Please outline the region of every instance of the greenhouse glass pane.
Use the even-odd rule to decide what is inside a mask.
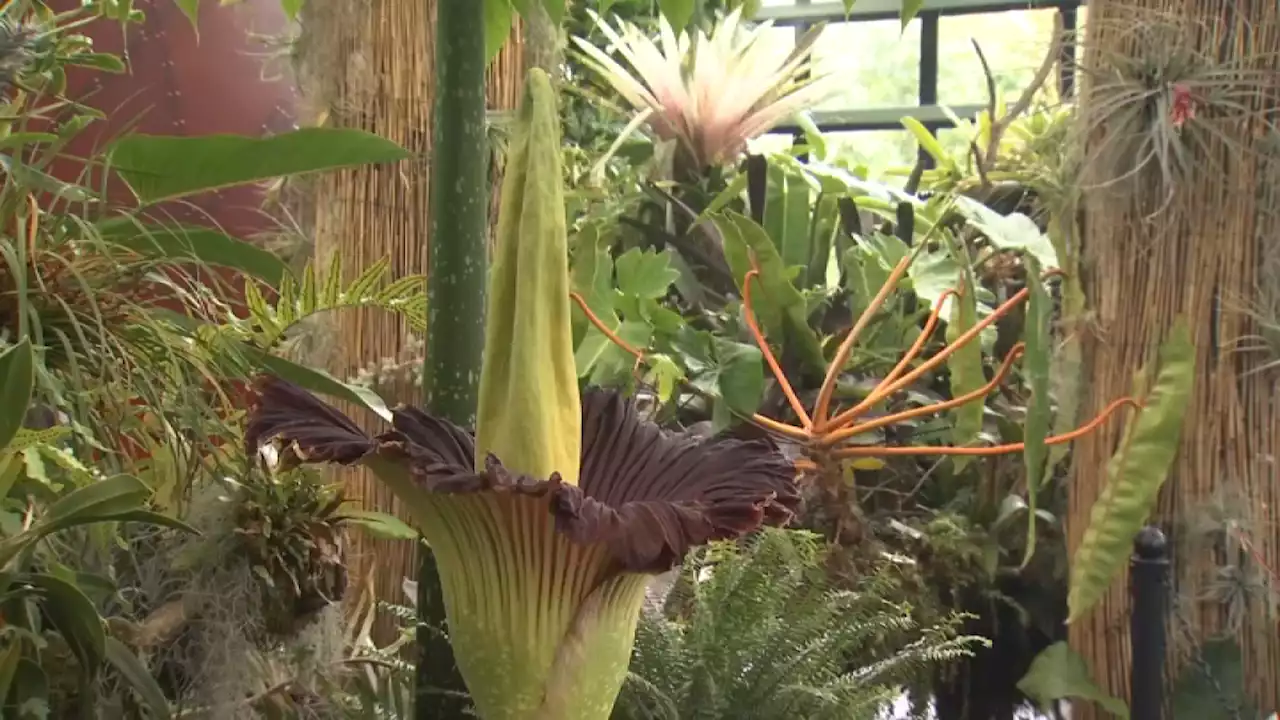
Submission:
[[[895,130],[879,130],[875,131],[855,131],[826,133],[829,150],[829,160],[836,162],[846,162],[867,167],[871,178],[884,181],[888,184],[901,186],[904,181],[896,178],[885,178],[885,172],[894,169],[900,170],[909,169],[916,161],[916,145],[913,138],[905,131]]]
[[[843,110],[914,105],[918,103],[920,48],[920,23],[914,20],[903,33],[897,20],[831,23],[815,44],[814,59],[817,72],[834,72],[840,77],[841,93],[819,106],[822,110]]]
[[[1033,78],[1050,47],[1056,9],[1038,9],[942,17],[939,26],[939,102],[945,104],[980,104],[988,101],[986,84],[981,62],[973,46],[973,39],[979,43],[995,78],[998,89],[1008,103],[1014,102]],[[1056,97],[1056,71],[1046,83]]]

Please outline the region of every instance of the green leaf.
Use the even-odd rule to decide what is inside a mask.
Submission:
[[[768,169],[768,179],[764,215],[764,228],[776,246],[784,267],[808,266],[810,259],[810,226],[811,189],[806,179],[797,172],[791,172],[782,164],[772,163]]]
[[[1048,450],[1045,440],[1050,431],[1052,400],[1050,396],[1051,337],[1050,328],[1053,302],[1040,279],[1041,269],[1034,256],[1028,255],[1025,259],[1030,296],[1027,308],[1024,331],[1025,350],[1023,360],[1031,395],[1028,407],[1023,435],[1028,501],[1028,531],[1023,567],[1027,565],[1035,551],[1037,494],[1045,475]]]
[[[1197,649],[1199,656],[1188,663],[1172,689],[1172,720],[1231,720],[1262,717],[1251,706],[1246,684],[1246,673],[1240,645],[1234,637],[1208,639]]]
[[[571,264],[571,281],[573,289],[582,296],[587,305],[601,321],[612,327],[617,323],[613,303],[614,288],[613,284],[614,262],[610,253],[611,239],[597,223],[586,224],[574,237]],[[585,316],[575,310],[575,320],[579,326],[587,322]]]
[[[658,0],[659,9],[670,24],[674,32],[678,34],[688,26],[693,17],[696,5],[696,0]]]
[[[515,12],[510,0],[477,0],[484,3],[485,52],[487,61],[492,61],[500,52],[509,37],[514,22]]]
[[[35,378],[34,371],[34,353],[29,339],[24,338],[16,344],[0,353],[0,449],[6,448],[14,439],[22,428],[34,389]]]
[[[618,289],[624,294],[639,298],[657,299],[665,296],[673,282],[679,277],[679,272],[670,266],[670,257],[668,251],[656,252],[632,248],[616,259],[616,266]]]
[[[1065,641],[1060,641],[1043,650],[1033,661],[1027,673],[1018,683],[1017,688],[1038,704],[1044,711],[1049,711],[1054,701],[1066,699],[1080,699],[1094,702],[1113,715],[1122,718],[1128,718],[1129,710],[1124,702],[1105,693],[1093,680],[1083,659],[1069,647]]]
[[[121,474],[103,479],[72,491],[52,504],[36,525],[45,534],[88,522],[97,522],[98,518],[138,510],[151,494],[151,488],[134,476]]]
[[[67,65],[71,65],[90,68],[100,71],[116,74],[124,73],[127,67],[121,58],[109,53],[79,53],[67,57],[65,61]]]
[[[157,720],[165,720],[172,717],[169,704],[161,688],[147,668],[134,652],[117,639],[109,636],[105,638],[104,649],[105,659],[135,691],[149,710],[148,717]]]
[[[259,366],[265,370],[310,391],[350,402],[364,407],[389,422],[393,415],[384,400],[371,390],[342,382],[326,372],[306,367],[246,346],[245,350],[255,357]]]
[[[333,518],[347,523],[359,525],[376,536],[387,539],[408,540],[416,541],[420,535],[417,530],[393,515],[374,511],[356,510],[348,510],[341,513]]]
[[[959,397],[980,389],[986,384],[983,363],[982,345],[979,338],[962,345],[947,359],[952,397]],[[948,345],[954,344],[959,337],[977,324],[978,319],[977,312],[976,285],[967,264],[959,272],[959,286],[963,292],[954,300],[945,334]],[[985,406],[985,398],[964,404],[952,410],[953,424],[952,430],[953,444],[958,447],[972,446],[982,432]],[[973,458],[965,456],[956,456],[954,465],[958,472]]]
[[[0,706],[4,705],[10,693],[14,678],[17,672],[19,662],[22,657],[23,643],[11,641],[0,653]]]
[[[908,116],[901,118],[900,122],[913,136],[921,148],[936,161],[937,165],[948,169],[954,167],[956,162],[936,138],[920,121],[913,117]]]
[[[94,522],[127,522],[153,525],[167,528],[194,535],[201,535],[200,530],[176,518],[166,515],[147,510],[138,509],[124,512],[106,514],[94,516]]]
[[[1107,466],[1108,483],[1091,508],[1090,521],[1072,561],[1068,600],[1068,623],[1084,615],[1106,592],[1113,578],[1129,559],[1133,540],[1151,512],[1177,453],[1184,419],[1193,387],[1195,370],[1195,350],[1185,319],[1178,319],[1159,353],[1162,365],[1153,390],[1146,399],[1136,419],[1127,429],[1120,447]]]
[[[902,0],[901,13],[901,27],[904,32],[909,24],[917,15],[923,7],[925,0]]]
[[[175,3],[183,14],[188,20],[194,30],[198,33],[198,18],[199,4],[200,0],[175,0]]]
[[[721,396],[733,412],[746,416],[756,412],[762,399],[765,385],[762,353],[756,346],[731,341],[716,337],[714,341],[714,350],[718,367],[717,376],[717,388]]]
[[[395,143],[361,130],[333,128],[305,128],[265,138],[222,134],[186,137],[133,134],[118,140],[110,149],[110,162],[142,203],[147,204],[217,189],[275,178],[367,164],[397,162],[411,155]]]
[[[970,225],[984,234],[997,249],[1020,251],[1035,257],[1044,270],[1061,268],[1060,261],[1050,238],[1042,232],[1032,219],[1021,213],[1000,214],[980,202],[959,194],[951,196],[955,209],[965,216]]]
[[[565,14],[566,4],[566,0],[542,0],[545,8],[553,23],[558,26],[562,24]]]
[[[229,268],[261,280],[273,288],[278,286],[290,269],[277,255],[261,248],[213,229],[194,226],[147,226],[132,217],[120,217],[100,222],[95,226],[105,241],[127,248],[142,255],[176,261],[188,261]]]
[[[89,598],[74,584],[48,574],[31,574],[22,576],[20,582],[28,583],[39,589],[42,599],[42,609],[76,657],[85,673],[93,677],[99,672],[105,653],[105,634],[101,618]]]
[[[304,0],[281,0],[281,7],[287,18],[291,21],[297,21],[304,4]]]
[[[812,371],[825,372],[826,363],[817,335],[808,322],[808,308],[804,297],[792,283],[780,256],[767,232],[750,218],[731,210],[711,217],[723,240],[725,256],[741,292],[742,282],[750,268],[750,253],[754,252],[760,268],[759,282],[753,288],[753,309],[763,329],[777,341],[783,337],[799,343],[800,356]]]

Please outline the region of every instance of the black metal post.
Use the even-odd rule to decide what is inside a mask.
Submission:
[[[1140,531],[1134,540],[1134,552],[1131,558],[1131,689],[1130,720],[1161,720],[1164,701],[1163,677],[1166,651],[1166,612],[1168,604],[1168,577],[1169,571],[1168,542],[1163,532],[1158,527],[1148,526]]]

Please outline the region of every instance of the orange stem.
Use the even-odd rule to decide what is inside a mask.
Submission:
[[[824,432],[828,426],[827,417],[837,380],[849,358],[854,343],[860,334],[870,322],[875,312],[883,306],[885,300],[909,267],[913,256],[908,254],[895,267],[886,281],[861,314],[838,349],[825,377],[816,402],[814,415],[817,432]]]
[[[759,277],[759,269],[754,267],[745,276],[743,282],[743,305],[744,317],[749,330],[760,349],[764,358],[792,409],[796,414],[805,429],[811,428],[813,423],[805,408],[789,383],[760,328],[752,308],[751,295],[751,280]]]
[[[818,439],[817,443],[818,447],[830,447],[848,438],[903,421],[948,410],[983,398],[996,389],[1011,370],[1013,363],[1024,352],[1025,346],[1019,342],[1007,354],[1002,364],[989,383],[979,388],[952,399],[934,404],[927,405],[878,418],[846,428],[834,431]]]
[[[931,371],[943,363],[949,356],[974,339],[985,329],[1009,312],[1028,297],[1029,290],[1023,289],[976,324],[914,370],[893,382],[883,381],[859,404],[842,414],[835,422],[845,423],[861,415],[888,396],[907,386],[926,373]]]
[[[807,429],[795,426],[775,420],[766,416],[757,413],[751,415],[749,419],[753,422],[767,430],[772,431],[796,440],[807,442],[811,439],[811,434]]]
[[[913,360],[918,356],[936,328],[942,308],[949,297],[962,295],[957,290],[947,290],[941,295],[931,313],[921,333],[900,361],[880,383],[893,382],[902,374]],[[842,424],[832,419],[831,425]]]
[[[1025,449],[1025,443],[1014,443],[1002,445],[979,447],[924,446],[889,447],[881,446],[853,446],[836,449],[830,455],[837,459],[845,459],[859,457],[909,456],[926,455],[940,455],[991,456],[1015,453]],[[1044,442],[1048,445],[1056,445],[1070,442],[1091,432],[1101,425],[1120,407],[1127,405],[1140,410],[1141,406],[1134,398],[1122,398],[1113,402],[1099,415],[1082,427],[1061,435],[1048,437]]]
[[[601,319],[596,316],[588,306],[584,298],[578,292],[570,292],[569,295],[583,312],[589,321],[612,342],[636,358],[638,363],[644,356],[642,352],[636,349],[622,339],[612,330],[605,325]]]

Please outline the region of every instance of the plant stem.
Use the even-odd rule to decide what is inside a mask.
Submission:
[[[488,163],[485,129],[485,54],[484,3],[478,0],[438,0],[436,22],[436,88],[434,100],[428,278],[427,282],[428,322],[423,373],[424,401],[429,411],[464,428],[474,426],[484,339]],[[434,556],[424,545],[418,579],[418,661],[416,669],[415,716],[421,720],[449,720],[466,716],[465,687],[446,636],[438,631],[445,626],[443,602]]]

